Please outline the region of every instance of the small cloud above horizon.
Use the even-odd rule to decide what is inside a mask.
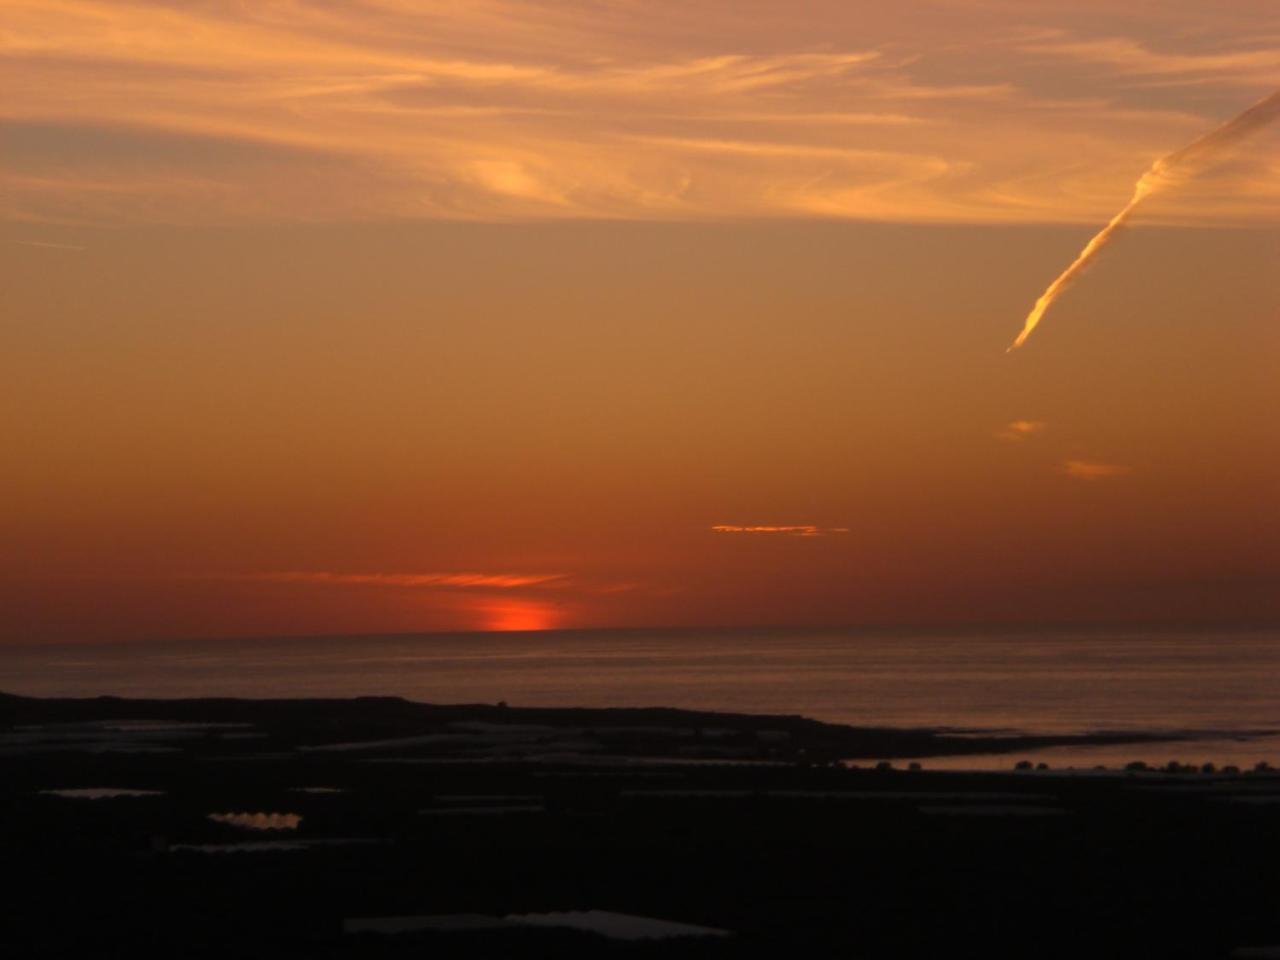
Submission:
[[[1047,427],[1047,422],[1042,420],[1033,420],[1019,419],[1011,422],[995,435],[999,438],[1008,441],[1021,441],[1043,431]]]
[[[508,589],[547,585],[566,580],[564,574],[491,574],[471,572],[433,573],[338,573],[323,571],[287,571],[246,574],[234,578],[260,582],[384,586],[412,588],[473,588]]]
[[[750,526],[721,524],[710,527],[713,532],[729,534],[751,534],[776,535],[808,538],[819,537],[830,534],[838,534],[849,533],[848,528],[825,528],[814,525],[805,524],[801,525],[748,525]]]
[[[9,242],[19,245],[38,248],[65,251],[82,252],[88,249],[82,245],[27,239],[11,239]]]
[[[1132,472],[1131,468],[1124,465],[1078,460],[1069,460],[1064,462],[1060,469],[1062,473],[1077,479],[1090,480],[1115,477],[1127,475]]]

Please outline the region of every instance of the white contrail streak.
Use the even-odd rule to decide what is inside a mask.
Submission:
[[[1100,253],[1143,201],[1152,195],[1187,181],[1207,167],[1225,150],[1261,129],[1280,116],[1280,91],[1276,91],[1253,105],[1218,128],[1179,150],[1155,161],[1137,182],[1131,199],[1085,246],[1075,259],[1049,286],[1037,301],[1025,320],[1023,329],[1006,352],[1010,352],[1023,344],[1040,322],[1044,314],[1059,296]]]

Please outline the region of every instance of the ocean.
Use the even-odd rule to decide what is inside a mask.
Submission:
[[[341,697],[391,695],[432,703],[508,703],[514,706],[660,706],[764,714],[793,714],[853,725],[942,728],[961,732],[1076,733],[1119,731],[1186,734],[1184,743],[1058,748],[1027,755],[1060,766],[1120,765],[1130,760],[1280,765],[1280,630],[1172,632],[1128,631],[1006,633],[759,629],[755,630],[623,630],[214,640],[0,647],[0,691],[50,697]],[[937,760],[930,767],[1007,768],[1014,758],[1004,755]]]

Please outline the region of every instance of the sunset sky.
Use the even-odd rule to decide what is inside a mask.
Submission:
[[[0,31],[0,425],[6,439],[0,490],[0,642],[674,625],[1090,623],[1276,623],[1280,606],[1280,123],[1263,130],[1145,205],[1016,353],[1005,352],[1036,298],[1129,198],[1144,170],[1280,88],[1280,10],[1272,0],[810,0],[590,0],[264,0],[255,3],[4,0]]]

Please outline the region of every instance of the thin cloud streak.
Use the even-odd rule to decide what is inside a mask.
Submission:
[[[337,573],[322,571],[287,571],[244,574],[230,579],[259,582],[282,583],[298,583],[341,586],[383,586],[408,588],[513,589],[529,587],[543,587],[567,581],[564,574],[491,574],[467,572],[451,573]]]
[[[1084,40],[1065,39],[1031,43],[1025,46],[1026,51],[1040,55],[1048,54],[1089,63],[1108,65],[1133,76],[1183,80],[1189,83],[1198,83],[1207,78],[1248,86],[1280,82],[1280,54],[1273,46],[1224,52],[1186,54],[1160,52],[1127,37],[1104,37]]]
[[[1068,460],[1061,466],[1061,471],[1068,476],[1086,481],[1124,476],[1132,472],[1131,468],[1123,465],[1089,461],[1075,460]]]
[[[840,534],[849,533],[848,528],[825,528],[814,525],[745,525],[714,525],[710,528],[713,532],[725,534],[771,535],[792,537],[811,538],[824,536],[830,534]]]
[[[9,242],[19,245],[44,249],[77,252],[82,252],[88,250],[87,246],[55,242],[31,240],[23,239],[13,239],[8,241]]]

